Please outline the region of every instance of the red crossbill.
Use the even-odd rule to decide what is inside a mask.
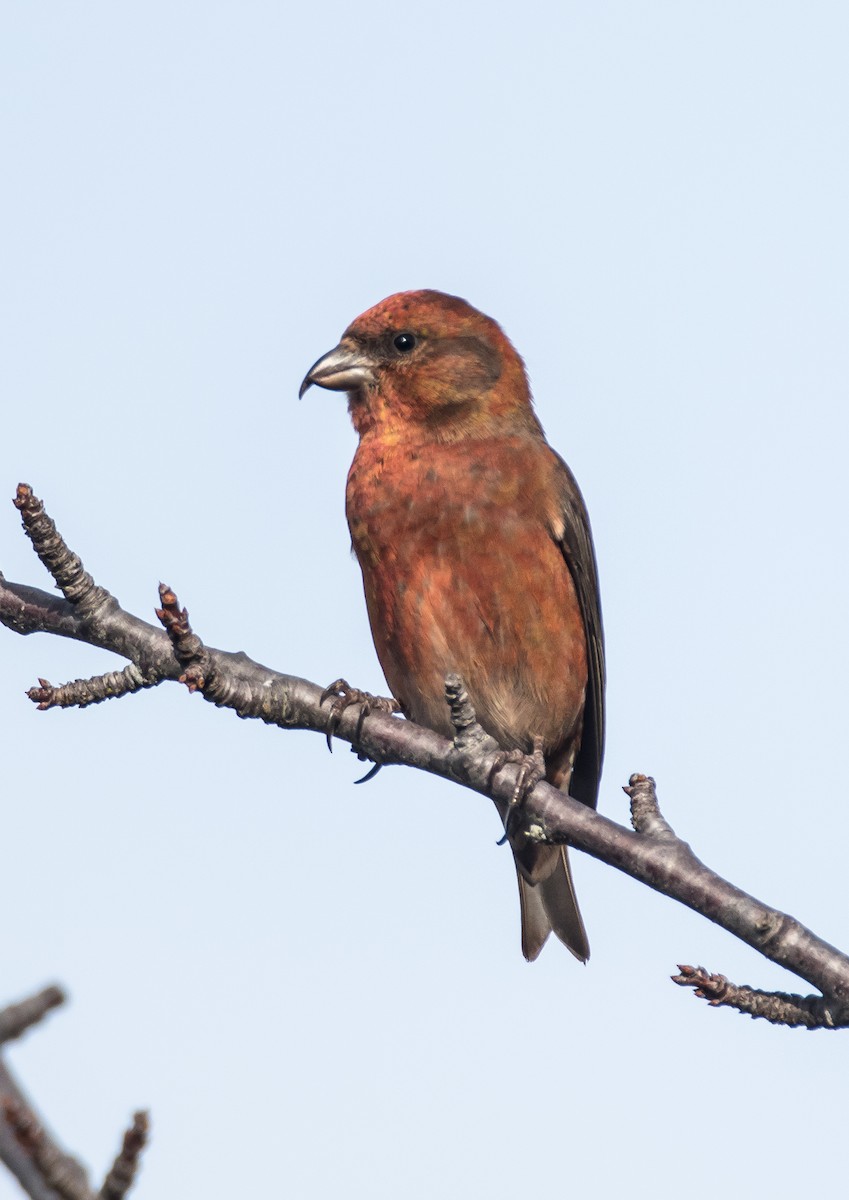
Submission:
[[[504,749],[529,753],[540,738],[547,780],[589,806],[596,805],[603,751],[605,666],[597,571],[587,512],[577,484],[567,466],[549,446],[534,411],[524,363],[498,324],[459,298],[428,290],[394,294],[353,321],[336,348],[315,362],[302,384],[346,391],[359,445],[347,480],[346,509],[354,549],[360,565],[375,648],[388,683],[406,717],[450,737],[453,733],[443,692],[447,673],[461,674],[481,725]],[[523,954],[536,959],[551,930],[582,961],[589,957],[589,946],[574,892],[566,849],[536,844],[523,835],[521,823],[509,829],[520,892]]]

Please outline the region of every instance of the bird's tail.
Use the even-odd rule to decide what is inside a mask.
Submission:
[[[521,929],[522,951],[528,961],[536,960],[551,931],[581,962],[586,962],[590,954],[588,939],[575,894],[566,847],[539,847],[542,853],[536,856],[534,875],[539,881],[531,884],[520,866],[519,855],[515,855],[521,907]]]

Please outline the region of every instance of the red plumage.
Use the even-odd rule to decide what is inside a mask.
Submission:
[[[393,295],[352,322],[337,348],[317,362],[303,382],[348,391],[351,416],[360,440],[347,483],[346,508],[354,549],[361,567],[375,648],[391,689],[407,717],[451,737],[452,731],[444,695],[445,675],[455,670],[463,677],[480,723],[504,748],[531,752],[535,736],[542,739],[547,779],[589,805],[596,803],[603,748],[604,649],[595,558],[585,505],[569,469],[548,445],[534,412],[523,362],[498,325],[461,299],[430,290]],[[522,902],[522,945],[526,958],[535,959],[551,929],[583,961],[590,948],[574,895],[565,848],[540,846],[523,837],[521,823],[510,831]]]

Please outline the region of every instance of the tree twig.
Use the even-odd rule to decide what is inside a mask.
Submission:
[[[84,1169],[75,1158],[65,1152],[47,1131],[5,1062],[0,1059],[0,1159],[19,1182],[24,1192],[33,1200],[123,1200],[137,1175],[140,1157],[148,1139],[148,1119],[146,1113],[135,1113],[133,1124],[124,1136],[122,1147],[99,1192],[93,1192]],[[34,1026],[51,1010],[64,1002],[65,996],[60,988],[51,986],[23,1001],[0,1010],[0,1041],[12,1040]]]
[[[34,1200],[62,1200],[60,1194],[49,1184],[27,1148],[22,1145],[17,1132],[18,1116],[25,1112],[31,1114],[29,1102],[5,1062],[0,1057],[0,1159],[19,1182],[24,1192]],[[0,1026],[4,1031],[3,1042],[16,1038],[42,1020],[50,1010],[63,1002],[64,996],[60,988],[53,986],[0,1011]],[[55,1150],[57,1156],[62,1153],[56,1145]],[[37,1123],[33,1115],[31,1121]]]
[[[711,1007],[727,1006],[755,1018],[759,1017],[776,1024],[814,1029],[835,1027],[830,1006],[825,997],[763,991],[744,985],[735,985],[722,975],[709,973],[705,968],[679,964],[679,974],[671,977],[678,985],[694,988],[696,996],[707,1000]]]
[[[41,1126],[31,1109],[18,1100],[6,1098],[3,1103],[3,1116],[21,1148],[28,1157],[46,1187],[63,1200],[94,1200],[84,1168],[71,1156],[63,1152]]]
[[[149,1135],[149,1115],[141,1111],[134,1114],[133,1123],[124,1135],[121,1148],[98,1194],[97,1200],[123,1200],[136,1178],[141,1159],[141,1155],[148,1141]]]
[[[56,985],[52,985],[16,1004],[9,1005],[0,1011],[0,1044],[18,1038],[31,1027],[41,1021],[48,1012],[64,1003],[66,998],[63,990]]]

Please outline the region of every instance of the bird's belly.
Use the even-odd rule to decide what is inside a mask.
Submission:
[[[373,516],[360,510],[350,522],[355,549],[362,568],[369,615],[376,649],[390,687],[411,719],[449,736],[452,732],[444,691],[445,676],[454,670],[462,676],[481,725],[503,746],[530,749],[534,736],[540,736],[549,755],[570,744],[579,734],[587,677],[587,659],[583,621],[572,579],[560,550],[541,522],[485,504],[453,506],[445,501],[426,518],[419,495],[411,505],[393,504]]]

